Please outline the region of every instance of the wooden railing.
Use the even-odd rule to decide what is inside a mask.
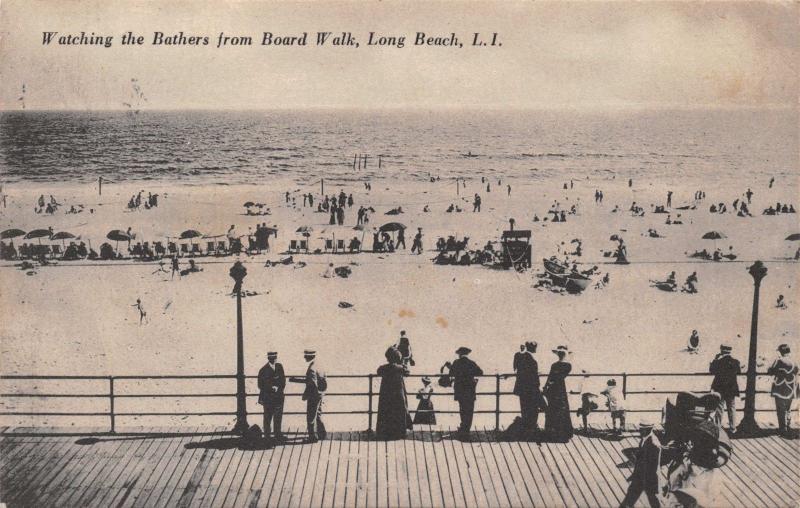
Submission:
[[[3,408],[9,407],[8,401],[35,399],[45,401],[41,406],[47,406],[49,401],[61,399],[107,400],[106,410],[100,411],[65,410],[61,411],[19,411],[14,407],[9,410],[0,410],[0,417],[22,416],[31,417],[103,417],[108,419],[109,432],[116,432],[118,418],[142,417],[235,416],[236,411],[120,411],[117,407],[120,400],[170,398],[189,399],[236,398],[235,391],[203,393],[184,392],[180,393],[133,393],[119,388],[123,383],[156,381],[161,382],[190,381],[236,380],[236,375],[154,375],[86,376],[2,375],[0,379],[0,395],[3,399]],[[329,390],[325,393],[326,406],[325,415],[367,415],[367,429],[373,430],[373,421],[377,411],[375,400],[378,396],[379,375],[371,374],[359,375],[327,375]],[[705,373],[623,373],[570,374],[569,378],[603,378],[621,380],[621,392],[630,408],[625,411],[632,413],[658,413],[662,411],[663,398],[658,405],[649,406],[645,403],[630,404],[629,398],[657,395],[672,395],[685,390],[630,389],[630,383],[642,379],[653,380],[659,378],[707,378],[709,387],[712,375]],[[518,413],[517,410],[502,409],[501,402],[505,397],[515,397],[512,391],[502,389],[502,381],[513,380],[515,374],[491,374],[479,377],[484,380],[494,380],[492,391],[477,391],[478,401],[493,398],[493,409],[476,409],[475,414],[494,414],[495,428],[500,429],[500,415]],[[51,382],[69,385],[70,390],[62,393],[37,391],[8,390],[6,385],[11,382],[23,383],[28,381]],[[345,397],[363,397],[367,399],[367,409],[335,410],[336,403],[331,400]],[[336,391],[337,380],[364,380],[366,391]],[[94,391],[76,392],[71,384],[76,381],[96,387]],[[451,390],[442,391],[439,387],[433,397],[452,397]],[[301,397],[301,390],[292,391],[288,383],[286,397]],[[437,410],[436,414],[458,414],[457,410]],[[284,415],[305,415],[304,411],[285,411]],[[249,398],[258,398],[258,393],[249,392],[245,395]],[[425,374],[412,374],[409,379],[423,378]],[[435,384],[439,374],[429,375]],[[696,393],[706,393],[708,389],[692,390]],[[762,380],[768,375],[760,372],[757,376]],[[758,390],[756,394],[769,394],[767,390]],[[579,396],[580,392],[571,390],[570,395]],[[542,385],[547,374],[541,374]],[[413,399],[413,391],[409,390],[409,398]],[[246,376],[251,381],[258,376]],[[757,409],[757,411],[773,411],[770,409]],[[602,408],[594,412],[608,412]],[[255,416],[255,410],[247,413]],[[99,385],[106,388],[97,389]]]

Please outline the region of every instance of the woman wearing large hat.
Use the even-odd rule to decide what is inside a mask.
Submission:
[[[551,351],[559,358],[551,367],[546,383],[543,389],[543,394],[547,402],[545,417],[545,430],[549,438],[555,441],[565,442],[570,440],[573,434],[573,430],[565,381],[571,370],[572,365],[564,360],[569,352],[567,346],[561,345]]]

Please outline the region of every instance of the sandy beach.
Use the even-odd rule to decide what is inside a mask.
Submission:
[[[306,265],[264,267],[266,260],[280,260],[299,226],[312,226],[311,249],[324,246],[319,233],[327,228],[328,215],[302,207],[302,194],[312,191],[319,200],[321,186],[269,181],[262,186],[107,184],[99,197],[96,185],[15,185],[8,188],[0,228],[47,228],[74,233],[97,249],[109,230],[133,228],[138,240],[163,241],[189,228],[221,236],[232,223],[240,235],[262,222],[280,229],[269,253],[240,257],[249,271],[243,288],[256,294],[244,298],[246,371],[255,374],[268,350],[277,350],[288,371],[302,372],[302,350],[315,349],[329,374],[365,374],[373,372],[402,329],[408,330],[416,362],[415,373],[435,373],[459,345],[468,345],[486,373],[509,373],[513,353],[521,342],[533,339],[539,343],[538,361],[543,372],[555,357],[548,351],[561,343],[569,347],[575,372],[704,372],[721,342],[733,344],[735,355],[746,362],[754,284],[746,269],[756,259],[764,260],[770,272],[762,284],[759,353],[770,360],[778,343],[796,344],[799,331],[793,316],[798,300],[798,262],[788,261],[798,245],[783,239],[798,229],[797,214],[762,216],[759,212],[775,201],[790,202],[797,193],[796,180],[780,180],[770,189],[767,181],[723,181],[712,188],[684,178],[673,181],[622,180],[573,180],[574,189],[562,189],[567,180],[491,182],[491,192],[475,177],[457,192],[454,179],[436,181],[372,181],[372,191],[365,191],[363,183],[326,186],[326,193],[353,193],[355,206],[347,210],[344,231],[353,227],[358,206],[373,206],[369,227],[397,220],[408,226],[408,248],[417,227],[423,227],[425,254],[417,256],[406,250],[390,254],[294,255]],[[8,261],[2,265],[4,322],[0,358],[4,373],[51,375],[77,373],[88,375],[222,374],[235,373],[235,307],[228,270],[237,257],[196,257],[201,272],[173,280],[154,263],[131,261],[57,261],[28,275]],[[437,266],[431,262],[438,236],[470,237],[470,249],[498,239],[512,216],[518,229],[532,229],[534,269],[519,273],[476,266]],[[555,255],[575,237],[583,240],[583,256],[575,259],[583,270],[596,265],[610,277],[610,285],[572,296],[534,287],[544,257]],[[694,210],[681,210],[683,225],[665,225],[665,215],[649,213],[650,204],[665,204],[665,189],[674,190],[673,207],[690,203],[695,190],[706,190],[706,199]],[[716,241],[723,250],[732,245],[739,258],[734,262],[707,262],[690,259],[684,253],[716,246],[700,237],[709,230],[721,231],[729,238]],[[708,213],[710,203],[731,202],[750,187],[754,192],[751,218]],[[667,293],[651,287],[649,280],[662,280],[674,269],[679,283],[696,270],[699,294]],[[555,199],[565,208],[579,205],[566,223],[532,222],[534,213],[543,218]],[[128,212],[127,199],[140,190],[160,194],[158,208]],[[612,249],[611,234],[623,236],[631,265],[614,265],[601,252]],[[33,213],[38,195],[54,194],[62,206],[54,216]],[[259,217],[244,216],[246,200],[267,203],[272,215]],[[700,331],[702,351],[694,356],[683,351],[692,328]],[[322,278],[328,263],[353,269],[350,278]],[[477,192],[483,199],[482,212],[473,214],[470,197]],[[627,211],[634,200],[647,210],[643,218]],[[135,302],[140,299],[149,319],[141,326]],[[64,214],[71,204],[84,204],[84,213]],[[789,310],[775,308],[777,295],[784,294]],[[463,208],[463,213],[444,213],[450,202]],[[593,202],[596,188],[605,192],[603,204]],[[401,205],[405,213],[391,217],[384,212]],[[647,229],[654,228],[666,238],[647,238]],[[297,201],[294,207],[284,202],[287,189]],[[353,305],[340,309],[341,300]],[[409,380],[410,391],[419,381]]]

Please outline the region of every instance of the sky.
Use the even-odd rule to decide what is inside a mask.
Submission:
[[[798,107],[799,3],[717,2],[623,2],[353,1],[303,2],[219,1],[119,1],[3,0],[0,4],[0,109],[111,109],[450,108]],[[114,37],[111,46],[42,44],[43,31],[57,31],[59,35],[88,33]],[[209,37],[209,46],[151,46],[154,31]],[[446,36],[455,31],[463,48],[413,46],[415,32]],[[360,47],[315,46],[317,31],[352,32]],[[309,32],[307,47],[261,46],[264,31],[287,36]],[[367,46],[368,33],[407,38],[405,48]],[[218,33],[252,36],[253,46],[216,48]],[[119,37],[128,30],[145,36],[144,46],[121,46]],[[471,47],[475,31],[489,39],[494,32],[503,46]]]

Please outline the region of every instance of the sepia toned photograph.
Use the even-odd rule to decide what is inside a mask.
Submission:
[[[0,3],[0,508],[79,507],[796,507],[800,501],[800,421],[797,350],[800,345],[800,103],[800,5],[796,2],[261,0],[6,0]]]

